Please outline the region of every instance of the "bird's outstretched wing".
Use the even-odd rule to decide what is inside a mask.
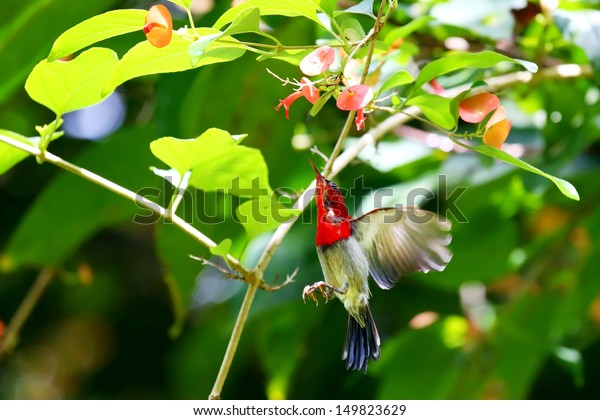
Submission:
[[[370,267],[370,273],[379,286],[384,289],[390,289],[401,276],[414,272],[443,271],[452,257],[452,253],[447,247],[451,241],[450,229],[451,225],[450,221],[442,221],[436,214],[414,207],[398,207],[377,209],[351,221],[355,236],[368,256]]]

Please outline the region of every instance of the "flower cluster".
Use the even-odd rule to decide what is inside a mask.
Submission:
[[[159,4],[151,7],[148,12],[143,29],[147,39],[154,47],[161,48],[166,46],[170,43],[172,36],[172,18],[170,12],[164,5]]]
[[[357,130],[364,129],[366,118],[364,112],[364,108],[373,100],[374,94],[371,88],[362,84],[353,84],[350,79],[341,76],[339,77],[325,77],[316,82],[311,81],[308,77],[303,77],[299,83],[296,83],[298,87],[294,92],[280,102],[275,109],[278,110],[283,106],[286,112],[286,118],[289,118],[289,109],[292,103],[301,97],[305,97],[310,103],[314,104],[319,100],[321,91],[328,90],[332,88],[332,80],[335,81],[333,96],[337,97],[336,104],[339,109],[347,111],[356,110],[357,114],[355,118],[355,123]],[[335,59],[335,50],[329,46],[322,46],[313,51],[303,58],[299,67],[303,74],[307,76],[316,76],[325,75],[329,70]]]
[[[500,149],[507,138],[511,128],[512,122],[507,120],[506,111],[504,107],[500,105],[500,101],[498,97],[491,93],[484,92],[462,100],[459,105],[459,113],[462,120],[469,123],[480,123],[488,117],[492,113],[485,125],[485,130],[483,136],[483,140],[485,144]]]

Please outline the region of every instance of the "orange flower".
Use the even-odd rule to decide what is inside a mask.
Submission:
[[[478,123],[484,120],[488,114],[499,106],[500,102],[499,98],[495,95],[490,93],[484,92],[462,100],[459,105],[459,112],[461,119],[469,123]]]
[[[155,47],[160,48],[167,46],[170,42],[172,37],[172,18],[170,12],[164,5],[159,4],[151,7],[148,12],[143,30],[146,35],[147,40]]]
[[[506,112],[504,106],[499,106],[486,124],[486,129],[483,136],[483,141],[486,145],[498,148],[501,148],[508,136],[512,125],[512,121],[508,121],[506,117]]]

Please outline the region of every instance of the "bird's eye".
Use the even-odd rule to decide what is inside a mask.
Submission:
[[[337,190],[338,189],[337,185],[333,182],[332,181],[328,181],[328,183],[329,187],[330,187]]]

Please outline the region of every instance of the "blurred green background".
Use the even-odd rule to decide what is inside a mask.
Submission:
[[[454,223],[453,260],[445,272],[404,277],[390,292],[374,288],[371,306],[383,341],[381,360],[369,365],[368,373],[346,372],[340,358],[348,315],[337,301],[316,306],[301,302],[302,287],[322,278],[314,246],[314,208],[310,207],[288,235],[268,269],[266,278],[277,284],[299,266],[296,282],[275,293],[259,291],[223,392],[226,399],[439,399],[511,398],[516,399],[587,399],[600,397],[600,213],[596,209],[600,201],[600,90],[595,76],[512,87],[498,93],[514,124],[506,149],[573,183],[581,195],[580,203],[564,198],[548,180],[461,150],[444,151],[432,144],[428,126],[415,122],[388,135],[379,146],[366,151],[335,180],[342,187],[351,188],[360,176],[366,189],[392,188],[400,203],[411,188],[429,188],[437,195],[423,207],[444,212],[447,198],[456,187],[467,187],[456,203],[468,223]],[[209,255],[170,225],[133,223],[135,205],[30,157],[0,178],[0,320],[6,325],[43,267],[60,269],[24,327],[16,349],[0,361],[0,394],[1,398],[154,399],[204,399],[209,395],[246,287],[188,259],[189,254]],[[282,77],[299,77],[299,69],[280,61],[257,62],[250,53],[238,60],[192,71],[131,80],[119,89],[125,117],[121,129],[96,141],[81,140],[75,128],[49,150],[136,191],[148,187],[160,189],[159,202],[167,204],[171,190],[147,168],[162,164],[151,155],[148,144],[159,136],[196,137],[211,126],[249,135],[244,144],[261,149],[269,167],[270,185],[300,191],[314,176],[305,158],[320,159],[308,150],[312,145],[329,154],[346,116],[331,104],[315,118],[308,117],[309,103],[294,103],[289,121],[272,108],[291,91],[267,73],[267,67]],[[597,64],[600,60],[600,13],[597,0],[559,2],[559,7],[549,11],[547,1],[401,1],[391,26],[401,26],[417,16],[431,15],[435,20],[403,41],[402,53],[421,65],[460,45],[473,51],[493,49],[549,67],[560,63]],[[63,31],[92,15],[116,8],[148,8],[152,2],[107,0],[84,2],[42,0],[20,3],[3,0],[0,29],[0,127],[34,137],[36,124],[49,123],[54,116],[28,98],[22,86],[28,73],[49,51],[54,39]],[[216,241],[233,237],[235,253],[243,252],[244,231],[230,216],[235,203],[224,195],[194,193],[194,200],[186,199],[180,214]],[[289,45],[311,44],[322,34],[306,19],[270,18],[265,20],[282,42]],[[180,329],[175,326],[168,281],[180,282],[193,292],[189,315]],[[209,26],[230,6],[230,1],[195,1],[197,25]],[[144,38],[142,31],[101,43],[121,53]],[[249,244],[242,258],[250,267],[270,237],[266,234]],[[486,77],[491,72],[452,75],[437,81],[447,87]],[[348,200],[356,212],[374,205],[367,191]],[[438,183],[440,173],[446,176],[448,193]],[[174,14],[177,27],[185,24],[183,14]],[[226,223],[210,224],[218,215],[225,215]]]

